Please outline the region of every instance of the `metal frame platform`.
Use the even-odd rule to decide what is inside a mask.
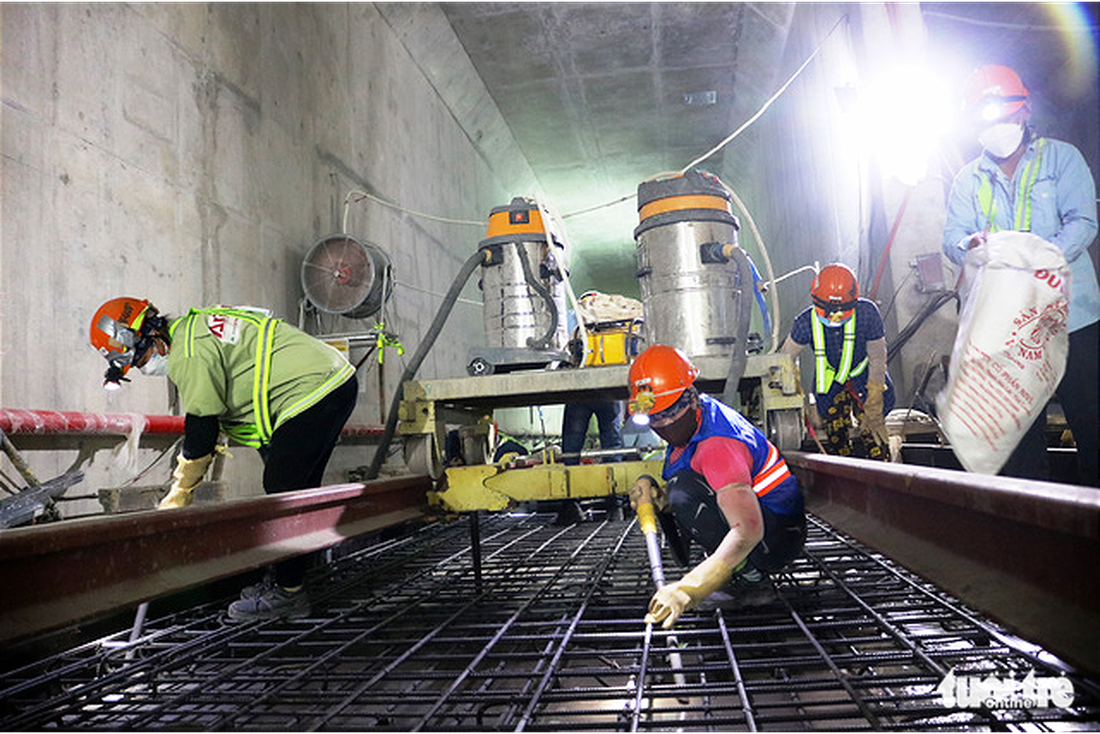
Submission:
[[[554,404],[593,399],[622,400],[628,397],[628,365],[616,365],[573,369],[523,371],[482,376],[410,381],[405,382],[398,431],[405,441],[405,458],[411,470],[437,477],[441,475],[443,462],[438,450],[444,443],[446,424],[473,425],[496,408]],[[749,355],[739,386],[742,403],[734,406],[768,433],[770,440],[781,448],[800,448],[803,427],[802,413],[804,401],[795,360],[786,354]],[[720,394],[724,387],[729,366],[728,359],[701,358],[694,360],[701,373],[695,383],[702,391]]]

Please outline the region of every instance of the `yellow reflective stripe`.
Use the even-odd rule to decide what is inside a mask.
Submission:
[[[816,314],[811,311],[811,320],[813,344],[815,359],[815,380],[817,393],[827,393],[831,384],[833,373],[825,355],[824,336],[824,327],[819,321]]]
[[[1045,144],[1045,138],[1040,138],[1036,146],[1036,154],[1025,169],[1021,179],[1022,188],[1017,195],[1014,228],[1018,231],[1030,231],[1031,215],[1031,190],[1037,178],[1041,161],[1042,151]]]
[[[356,370],[349,364],[345,364],[341,369],[315,390],[280,413],[277,428],[290,419],[310,408],[347,380]]]
[[[276,324],[276,319],[268,319],[263,323],[258,325],[261,331],[257,341],[253,388],[253,405],[259,437],[265,443],[269,440],[273,430],[271,422],[268,392],[270,385],[274,332]]]
[[[977,193],[980,206],[987,219],[987,227],[989,232],[997,232],[999,228],[996,223],[996,204],[994,200],[991,180],[991,176],[981,174],[976,162],[974,168],[975,174],[981,178]]]
[[[854,351],[855,331],[855,312],[844,325],[841,360],[841,365],[834,380],[838,382],[843,383],[847,381],[852,365]]]
[[[221,424],[222,430],[239,443],[250,447],[257,448],[264,444],[260,439],[255,424]]]
[[[854,312],[844,325],[844,329],[840,369],[836,370],[829,364],[825,352],[824,326],[820,322],[815,314],[811,313],[812,338],[815,357],[815,391],[820,394],[827,393],[834,382],[844,383],[851,377],[861,374],[869,362],[869,358],[865,357],[853,370],[852,363],[854,356],[855,328],[856,316]]]

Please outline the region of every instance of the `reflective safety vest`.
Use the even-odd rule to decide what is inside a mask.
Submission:
[[[1021,174],[1021,187],[1016,197],[1013,230],[1030,233],[1031,217],[1031,190],[1038,176],[1044,146],[1046,142],[1046,138],[1039,138],[1036,144],[1036,154]],[[988,231],[997,232],[1001,229],[996,222],[997,209],[993,194],[991,174],[982,175],[978,167],[979,160],[974,163],[974,173],[982,177],[977,192],[979,204],[988,222]]]
[[[853,368],[856,316],[855,311],[843,325],[843,338],[840,363],[839,368],[835,368],[830,364],[826,355],[824,327],[815,313],[810,314],[813,346],[815,358],[815,392],[819,394],[828,394],[834,382],[844,385],[850,377],[859,376],[868,366],[869,358],[865,358]]]
[[[667,448],[662,476],[666,481],[679,472],[691,469],[691,461],[700,442],[714,436],[721,436],[739,441],[746,446],[752,459],[751,474],[753,491],[762,505],[779,514],[790,515],[803,512],[803,498],[797,482],[777,448],[767,440],[763,432],[735,410],[707,395],[700,393],[701,413],[701,422],[695,434],[674,461],[672,460],[673,446]]]
[[[274,333],[276,326],[281,320],[253,311],[229,308],[211,308],[207,309],[191,309],[188,315],[172,323],[169,332],[174,348],[183,348],[185,356],[191,357],[193,353],[196,324],[206,323],[201,317],[214,315],[236,318],[253,325],[259,330],[255,354],[252,396],[252,407],[256,422],[251,424],[221,423],[221,429],[241,444],[256,448],[268,443],[273,432],[269,396]],[[181,326],[184,330],[181,339],[177,340],[175,335]]]

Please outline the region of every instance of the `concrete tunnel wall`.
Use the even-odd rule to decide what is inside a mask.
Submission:
[[[264,305],[292,323],[297,323],[301,260],[318,237],[341,231],[344,196],[352,189],[364,190],[410,209],[458,219],[485,221],[490,208],[535,191],[532,174],[437,5],[280,4],[5,4],[0,7],[2,34],[2,249],[0,253],[0,403],[3,407],[136,413],[168,413],[167,381],[138,375],[120,391],[106,394],[101,385],[105,362],[88,344],[88,323],[100,302],[119,295],[148,296],[163,311],[178,314],[189,307],[218,303]],[[351,207],[348,232],[380,246],[392,258],[398,283],[386,323],[411,351],[416,347],[460,265],[474,250],[485,229],[417,219],[369,201]],[[419,374],[451,377],[482,332],[480,307],[459,303]],[[259,457],[243,448],[227,464],[225,477],[236,494],[261,494]],[[88,494],[131,477],[102,451],[83,482],[69,494]],[[352,423],[380,423],[378,364],[372,357]],[[58,475],[75,459],[75,452],[27,452],[33,468],[43,478]],[[326,481],[344,481],[343,469],[369,463],[372,448],[338,450]],[[387,403],[403,366],[393,357],[384,363]],[[330,317],[330,331],[366,330],[373,324]],[[66,503],[65,514],[96,512],[97,502]],[[171,467],[167,463],[143,481],[164,482]],[[156,455],[144,450],[134,464],[141,469]],[[463,296],[481,300],[472,278]]]

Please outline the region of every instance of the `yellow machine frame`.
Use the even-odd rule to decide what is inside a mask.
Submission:
[[[567,465],[554,463],[518,468],[493,464],[446,468],[446,482],[439,491],[428,491],[429,504],[454,512],[481,510],[505,510],[525,501],[592,498],[627,493],[639,476],[646,474],[659,478],[663,462],[659,460],[631,461],[596,464]]]

